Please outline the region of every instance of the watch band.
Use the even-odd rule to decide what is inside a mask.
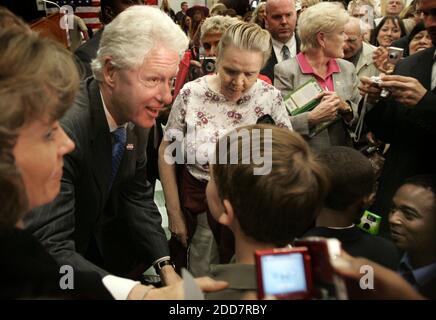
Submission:
[[[167,259],[167,260],[160,261],[155,264],[154,267],[157,274],[159,274],[162,268],[167,265],[171,265],[175,270],[175,266],[174,264],[171,260]]]

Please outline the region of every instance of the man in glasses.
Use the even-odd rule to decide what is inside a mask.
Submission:
[[[376,212],[385,217],[382,229],[388,232],[387,217],[394,193],[406,178],[420,174],[436,174],[436,158],[431,147],[436,139],[436,69],[435,48],[433,47],[414,54],[400,61],[392,75],[381,76],[381,84],[377,85],[369,77],[362,77],[360,88],[362,94],[368,94],[368,102],[376,104],[367,115],[366,120],[368,125],[376,138],[391,144],[386,156],[386,161],[382,172],[374,206],[371,211]],[[436,41],[436,0],[421,1],[422,18],[434,45]],[[381,87],[390,91],[390,96],[387,100],[380,97]]]
[[[365,42],[364,41],[364,34],[362,28],[362,24],[360,19],[351,16],[349,22],[345,26],[345,32],[346,36],[344,46],[344,59],[345,59],[353,63],[356,68],[356,72],[358,77],[365,76],[369,77],[374,76],[379,74],[378,70],[375,66],[373,62],[372,55],[376,48]]]
[[[36,210],[27,223],[30,230],[44,244],[60,265],[70,265],[76,270],[98,271],[103,277],[108,273],[137,280],[147,268],[153,265],[165,285],[180,281],[170,261],[167,239],[161,225],[161,216],[153,200],[153,188],[147,180],[146,163],[146,147],[149,128],[153,126],[160,110],[172,101],[171,85],[177,71],[180,56],[188,47],[188,40],[179,27],[165,14],[158,9],[148,6],[132,6],[121,13],[104,29],[97,56],[92,63],[94,77],[87,78],[82,84],[74,105],[61,122],[64,129],[76,145],[76,149],[64,159],[64,169],[60,194],[52,203]]]

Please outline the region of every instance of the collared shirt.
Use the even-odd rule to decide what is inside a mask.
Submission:
[[[316,80],[323,90],[330,91],[335,91],[333,79],[333,73],[340,73],[340,68],[336,60],[332,58],[328,61],[327,72],[326,76],[324,78],[315,73],[314,69],[309,63],[304,54],[301,51],[296,57],[298,63],[303,74],[309,74],[313,75]]]
[[[109,128],[111,133],[115,131],[118,127],[123,127],[127,128],[127,123],[124,124],[119,126],[115,121],[110,113],[107,108],[101,92],[100,90],[100,94],[104,110],[105,114],[108,124]]]
[[[412,265],[409,257],[406,253],[401,260],[400,265],[397,271],[417,289],[425,287],[430,281],[436,277],[436,262],[416,269]],[[410,282],[410,278],[406,275],[411,273],[414,281]]]
[[[290,40],[287,43],[283,43],[273,38],[272,39],[272,46],[278,62],[279,63],[283,61],[282,50],[283,46],[285,45],[289,48],[290,54],[290,58],[296,57],[297,51],[295,35],[295,33]]]
[[[354,66],[357,67],[358,62],[362,53],[363,53],[363,43],[362,46],[358,52],[352,57],[349,59],[345,59],[353,63]]]

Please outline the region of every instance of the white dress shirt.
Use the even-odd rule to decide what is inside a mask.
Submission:
[[[118,126],[117,124],[110,113],[107,108],[101,92],[100,90],[100,94],[104,110],[105,114],[108,124],[109,128],[111,133],[115,131],[118,127],[122,127],[124,126],[125,128],[127,127],[127,123],[124,124],[124,125]]]
[[[292,38],[286,43],[283,43],[273,38],[272,39],[272,44],[274,52],[277,58],[278,63],[282,62],[283,60],[282,51],[283,45],[286,45],[289,49],[290,53],[290,57],[293,58],[297,55],[297,49],[296,44],[295,33]]]

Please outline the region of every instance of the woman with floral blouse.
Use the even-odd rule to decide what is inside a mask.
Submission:
[[[180,92],[173,105],[165,131],[165,135],[159,150],[159,171],[164,191],[169,221],[169,227],[172,233],[172,238],[178,242],[182,251],[189,247],[187,259],[188,268],[196,276],[207,272],[210,264],[218,262],[217,249],[207,219],[207,207],[205,199],[205,189],[209,176],[208,164],[215,149],[215,144],[222,135],[238,127],[257,123],[260,117],[269,115],[277,126],[291,129],[291,124],[280,93],[277,89],[258,78],[259,72],[268,59],[271,51],[269,32],[255,24],[240,22],[228,28],[223,35],[217,48],[217,74],[207,75],[185,85]],[[173,150],[182,151],[182,162],[178,151],[174,159]],[[178,169],[172,160],[178,160]]]

